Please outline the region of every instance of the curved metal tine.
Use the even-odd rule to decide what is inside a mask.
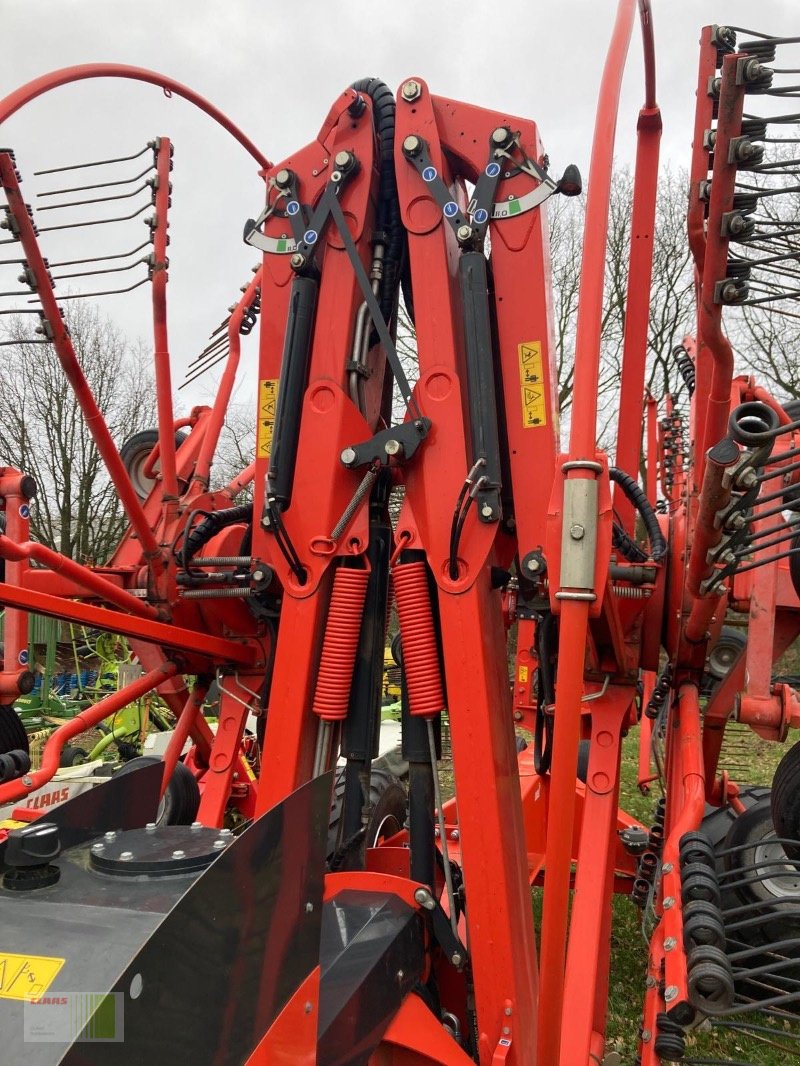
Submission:
[[[0,315],[23,314],[37,314],[41,313],[41,307],[29,307],[27,308],[14,308],[6,309],[0,308]]]
[[[89,298],[97,296],[102,296],[120,294],[130,292],[151,280],[148,276],[128,287],[116,290],[107,290],[85,293],[73,293],[63,294],[58,297],[60,301]]]
[[[42,192],[35,194],[40,198],[95,189],[108,188],[122,185],[131,184],[140,179],[153,170],[153,166],[151,165],[137,175],[130,178],[115,181],[91,184],[82,186],[59,189]]]
[[[0,347],[7,346],[15,346],[37,344],[51,344],[50,340],[46,338],[24,338],[19,340],[0,341]]]
[[[193,361],[187,368],[186,374],[189,375],[201,369],[200,364],[214,360],[219,356],[221,352],[229,350],[226,337],[223,344],[216,346],[215,349],[207,352]]]
[[[88,168],[116,163],[131,161],[140,157],[153,147],[153,143],[148,143],[143,149],[132,155],[110,159],[89,162],[46,169],[34,172],[34,176],[40,176],[55,173],[60,173],[68,171]]]
[[[75,272],[65,274],[53,275],[53,280],[56,281],[74,278],[129,271],[143,263],[148,263],[148,257],[144,257],[123,266],[105,268],[103,269]]]
[[[27,266],[27,261],[24,257],[22,258],[6,260],[0,260],[0,267],[4,266],[21,265]]]
[[[39,228],[40,233],[77,228],[87,227],[97,225],[108,224],[132,219],[136,217],[153,205],[148,201],[131,214],[125,216],[73,223]]]
[[[215,350],[226,344],[228,339],[227,334],[224,334],[219,336],[211,343],[204,348],[195,359],[190,362],[189,366],[202,362],[205,358]]]
[[[151,244],[152,240],[146,240],[141,244],[128,252],[104,256],[95,256],[83,259],[55,262],[49,261],[49,265],[51,269],[87,263],[107,261],[115,259],[122,259],[135,254]],[[25,262],[23,259],[19,262]]]
[[[230,352],[226,350],[219,354],[217,358],[207,365],[196,371],[191,377],[187,377],[179,387],[179,391],[202,376],[205,372],[227,357]]]
[[[81,206],[127,199],[135,196],[142,191],[149,187],[149,182],[144,182],[132,191],[115,195],[61,203],[48,204],[37,208],[39,212],[62,209],[77,206]]]

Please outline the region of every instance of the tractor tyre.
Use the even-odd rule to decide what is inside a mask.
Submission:
[[[120,451],[120,456],[127,471],[133,487],[140,500],[146,500],[155,485],[155,480],[144,475],[144,467],[159,438],[158,431],[154,429],[138,432],[125,441]],[[176,432],[175,437],[176,450],[188,436],[185,432]],[[159,470],[158,460],[154,467],[154,472]]]
[[[190,825],[195,820],[200,802],[200,791],[195,777],[183,763],[178,762],[159,806],[155,820],[157,825]],[[163,762],[160,758],[153,756],[140,756],[127,762],[116,772],[116,776],[132,772],[144,766]]]
[[[0,705],[0,754],[20,750],[29,753],[29,740],[23,722],[12,705]]]
[[[407,808],[407,793],[400,781],[390,773],[373,766],[370,787],[371,812],[367,826],[363,828],[349,840],[340,841],[341,818],[343,814],[346,770],[343,766],[337,770],[330,811],[327,852],[327,860],[332,871],[363,869],[367,849],[377,846],[381,841],[400,831],[405,824]]]
[[[85,763],[88,758],[88,753],[82,748],[70,746],[66,746],[62,749],[59,764],[61,768],[73,767]]]
[[[771,798],[771,813],[777,837],[798,841],[797,845],[783,843],[784,850],[791,859],[800,860],[800,741],[786,751],[777,768],[773,778]]]
[[[757,946],[800,937],[800,864],[791,861],[778,841],[771,813],[771,798],[768,794],[735,819],[725,839],[721,854],[724,868],[728,875],[721,882],[725,893],[723,907],[758,904],[749,917],[759,919],[751,924],[741,926],[732,933],[736,939]]]

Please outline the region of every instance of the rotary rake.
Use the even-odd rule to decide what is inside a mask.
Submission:
[[[203,109],[251,154],[265,183],[264,205],[245,224],[244,239],[262,258],[187,373],[184,385],[224,362],[213,405],[175,416],[166,314],[172,145],[164,136],[125,156],[47,170],[34,206],[22,193],[23,159],[0,150],[3,209],[3,312],[31,325],[29,341],[53,346],[130,523],[108,564],[86,567],[29,538],[34,479],[11,465],[1,468],[5,617],[0,804],[19,802],[52,779],[65,743],[155,689],[178,721],[162,760],[136,760],[97,788],[6,832],[2,847],[0,1010],[9,1056],[37,1063],[163,1063],[182,1055],[204,1063],[576,1065],[618,1061],[606,1046],[613,894],[631,895],[649,947],[637,1048],[640,1062],[735,1063],[795,1053],[800,985],[800,746],[788,749],[770,790],[739,786],[720,761],[727,728],[782,742],[800,717],[795,691],[772,667],[800,633],[800,413],[735,368],[724,315],[796,315],[798,228],[785,206],[797,192],[796,113],[777,113],[800,93],[789,57],[797,41],[712,25],[702,32],[687,226],[697,291],[697,329],[674,349],[684,395],[644,396],[660,131],[650,3],[638,0],[646,71],[638,139],[615,462],[596,446],[602,295],[617,102],[638,4],[620,0],[601,87],[587,203],[569,450],[560,451],[552,334],[546,200],[582,192],[575,166],[553,177],[534,122],[436,96],[418,76],[393,93],[374,77],[356,82],[335,100],[315,140],[274,165],[221,113],[186,87],[154,72],[106,64],[51,73],[0,100],[0,118],[69,81],[105,77],[146,80]],[[54,731],[35,770],[13,731],[12,701],[34,683],[25,658],[29,612],[125,635],[143,673]],[[127,443],[113,441],[75,354],[63,302],[150,285],[158,430]],[[226,485],[214,488],[213,464],[246,336],[259,326],[255,459]],[[376,764],[387,619],[397,606],[405,783]],[[619,809],[621,739],[640,724],[640,787],[661,792],[649,828]],[[125,253],[47,255],[53,235],[129,226],[145,216],[147,240],[117,238]],[[414,325],[419,359],[413,384],[397,350],[400,305]],[[444,795],[439,764],[443,713],[450,728],[455,795]],[[182,815],[168,823],[156,812],[179,777]],[[212,730],[201,708],[213,681],[219,690],[219,724]],[[535,930],[530,888],[544,887],[540,928]],[[747,620],[746,642],[722,627],[735,615]],[[55,291],[89,275],[89,290]],[[509,632],[518,636],[509,687]],[[515,722],[534,737],[518,743]]]

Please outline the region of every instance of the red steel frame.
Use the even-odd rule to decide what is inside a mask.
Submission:
[[[656,626],[676,671],[667,762],[668,802],[663,870],[657,905],[662,919],[651,942],[645,1026],[664,1008],[661,967],[679,1002],[688,998],[680,903],[679,837],[699,825],[706,801],[726,803],[736,791],[717,770],[725,722],[741,689],[744,721],[780,740],[798,716],[790,693],[770,689],[769,666],[800,630],[786,565],[771,565],[709,597],[702,590],[721,482],[703,453],[723,436],[729,407],[747,397],[776,402],[746,379],[732,380],[732,356],[712,294],[727,262],[727,243],[716,236],[736,175],[722,150],[715,153],[713,203],[705,235],[700,185],[709,167],[702,141],[713,107],[702,93],[697,109],[688,235],[697,268],[699,337],[684,344],[695,357],[698,382],[691,427],[697,449],[689,480],[678,470],[669,501],[671,580],[656,562],[640,597],[622,594],[611,573],[612,493],[607,459],[595,442],[607,221],[620,86],[638,5],[644,44],[645,96],[639,119],[616,467],[638,473],[661,120],[656,98],[653,33],[649,0],[620,0],[600,92],[591,165],[576,341],[573,415],[568,454],[559,455],[546,216],[540,208],[491,223],[492,310],[513,525],[478,521],[474,507],[464,525],[454,580],[448,567],[451,510],[470,464],[470,430],[456,236],[402,147],[408,137],[424,137],[433,163],[461,210],[484,167],[490,135],[501,125],[511,129],[528,158],[542,163],[543,149],[535,123],[432,95],[421,77],[397,97],[395,171],[414,287],[419,370],[413,398],[433,429],[412,461],[390,468],[406,492],[394,535],[394,566],[407,548],[424,551],[432,578],[452,739],[456,799],[443,807],[451,856],[462,869],[469,908],[459,927],[470,954],[479,1060],[482,1066],[583,1066],[604,1056],[612,895],[630,889],[636,866],[617,835],[635,823],[618,809],[622,739],[653,693],[660,646],[646,630]],[[369,540],[367,501],[361,502],[338,542],[329,537],[364,475],[342,467],[341,450],[378,432],[389,374],[379,345],[371,349],[362,411],[350,400],[344,362],[362,296],[342,239],[329,227],[317,248],[320,285],[292,497],[281,519],[306,568],[300,583],[263,522],[271,436],[259,434],[255,461],[220,492],[208,491],[211,467],[240,358],[240,325],[258,292],[263,305],[257,383],[268,392],[279,380],[293,268],[290,257],[267,253],[228,320],[229,356],[213,407],[176,421],[172,407],[166,297],[171,143],[160,137],[155,149],[156,183],[151,271],[158,416],[160,472],[150,498],[139,501],[78,364],[8,152],[0,152],[0,176],[57,353],[132,524],[108,568],[85,568],[29,540],[24,480],[14,469],[0,471],[8,523],[0,548],[7,569],[0,600],[7,608],[2,695],[13,698],[21,685],[27,609],[127,634],[146,674],[57,731],[46,747],[41,771],[0,787],[0,802],[17,798],[51,778],[64,742],[147,690],[159,688],[179,718],[165,758],[163,792],[188,737],[194,744],[187,761],[201,781],[200,821],[221,826],[231,802],[248,818],[265,813],[311,776],[319,721],[312,707],[334,574],[341,565],[364,560]],[[360,166],[340,199],[363,268],[371,268],[378,165],[369,101],[348,89],[336,100],[315,140],[275,167],[227,118],[188,88],[152,72],[113,64],[59,70],[0,100],[0,122],[41,93],[71,81],[106,76],[139,79],[183,96],[223,125],[256,160],[269,192],[280,169],[292,168],[308,205],[321,197],[338,151],[353,152]],[[283,594],[277,638],[239,603],[200,607],[180,595],[173,546],[194,509],[218,510],[253,483],[252,565],[269,565]],[[508,686],[506,628],[514,620],[515,596],[502,603],[491,572],[534,550],[547,557],[549,607],[558,620],[559,645],[554,706],[537,709],[533,686],[536,620],[520,618],[514,692]],[[376,1064],[472,1062],[415,995],[408,997],[383,1036]],[[298,989],[249,1059],[252,1064],[315,1062],[319,968]],[[701,718],[697,687],[710,629],[723,609],[726,601],[752,609],[747,681],[742,657]],[[344,888],[392,892],[417,907],[402,835],[369,854],[367,871],[326,876],[327,898]],[[514,716],[529,726],[539,714],[551,715],[554,737],[551,772],[537,774],[531,750],[516,754]],[[527,422],[520,372],[523,348],[538,351],[542,417]],[[247,764],[241,740],[249,712],[267,715],[258,781]],[[655,400],[646,399],[647,497],[655,503],[658,449]],[[199,711],[214,671],[221,681],[220,725],[213,736]],[[727,92],[735,104],[719,116],[717,146],[739,130],[743,95]],[[468,1023],[462,985],[443,972],[443,1004]],[[715,72],[716,50],[708,28],[701,38],[700,86]],[[650,722],[643,717],[638,783],[649,786]],[[540,954],[537,958],[530,889],[544,885]],[[635,509],[615,484],[612,507],[632,535]],[[211,541],[210,554],[233,555],[241,525]],[[513,199],[531,190],[531,176],[518,169],[503,188]],[[585,785],[575,783],[580,738],[591,742]],[[583,501],[589,536],[574,533],[576,501]],[[735,59],[724,59],[723,83],[732,89]],[[188,425],[190,438],[176,450],[177,426]],[[533,463],[537,480],[553,493],[530,492]],[[279,235],[284,222],[272,218],[264,232]],[[655,1063],[652,1045],[642,1047],[643,1063]],[[199,675],[190,692],[179,678]],[[260,699],[269,675],[268,706]]]

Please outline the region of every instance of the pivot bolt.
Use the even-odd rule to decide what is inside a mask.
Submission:
[[[573,540],[578,541],[582,540],[585,535],[585,527],[578,523],[573,523],[570,528],[570,535]]]
[[[508,143],[511,137],[511,132],[509,128],[504,126],[499,126],[491,133],[491,140],[494,145],[498,147],[505,147]]]
[[[265,572],[261,569],[258,569],[253,572],[252,576],[254,581],[259,582],[263,581],[266,576]]]
[[[291,182],[291,172],[287,169],[282,169],[275,175],[275,182],[280,187],[285,187]]]
[[[647,1043],[652,1039],[652,1032],[648,1029],[643,1029],[641,1035],[641,1039],[643,1043]]]
[[[465,243],[471,239],[473,235],[472,227],[468,225],[463,225],[457,228],[457,238],[461,243]]]
[[[463,962],[463,959],[460,953],[456,952],[451,957],[451,961],[454,966],[457,967],[461,966]]]
[[[304,255],[296,252],[291,257],[290,261],[291,267],[295,270],[299,270],[305,265],[306,259]]]
[[[334,158],[334,163],[337,168],[342,171],[345,171],[350,168],[354,160],[353,154],[348,151],[344,150],[337,153]]]
[[[403,149],[406,154],[412,157],[418,155],[422,148],[422,144],[419,137],[413,134],[406,137],[403,143]]]
[[[665,989],[664,998],[666,1003],[672,1002],[676,998],[678,994],[678,990],[677,986],[671,985]]]
[[[418,888],[415,892],[414,898],[419,905],[425,909],[430,910],[434,910],[436,905],[434,898],[428,890],[424,888]]]
[[[484,518],[490,518],[493,514],[493,510],[490,504],[486,503],[481,507],[481,513]]]
[[[528,560],[526,564],[527,569],[532,572],[535,573],[539,571],[541,565],[539,560],[535,557]]]
[[[403,84],[401,92],[403,99],[408,102],[412,102],[420,97],[422,92],[422,87],[416,80],[410,79]]]
[[[663,902],[663,906],[665,910],[671,909],[675,904],[675,900],[672,896],[667,896]]]
[[[341,453],[340,458],[342,463],[346,466],[350,466],[356,461],[357,455],[355,450],[351,447],[346,447]]]
[[[388,456],[395,456],[402,453],[403,447],[401,442],[395,439],[391,439],[385,442],[384,450]]]
[[[677,940],[673,937],[667,937],[664,942],[664,949],[668,952],[674,950],[677,945]]]

